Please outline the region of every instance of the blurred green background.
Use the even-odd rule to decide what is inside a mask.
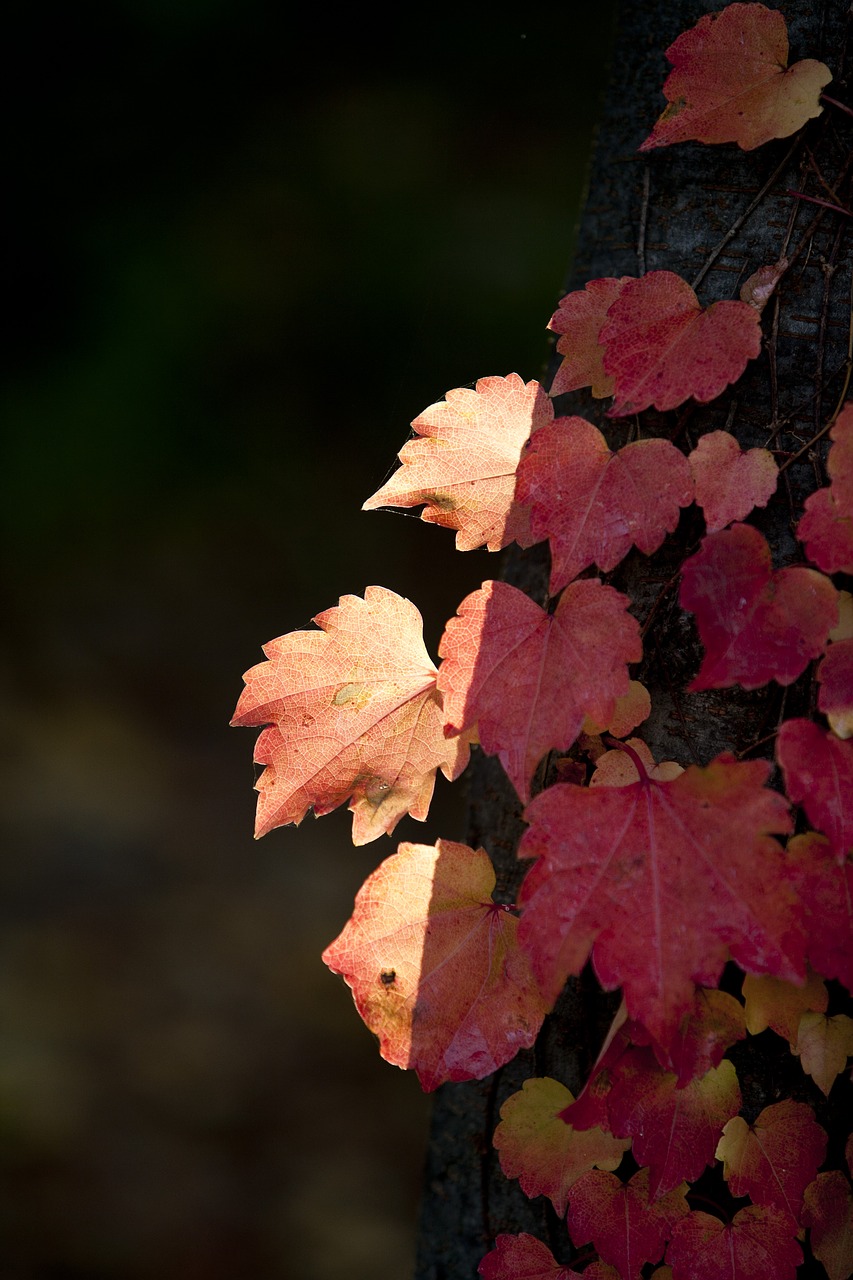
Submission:
[[[244,0],[117,0],[69,5],[11,4],[6,23],[12,80],[5,278],[11,327],[2,356],[3,769],[0,1000],[0,1278],[399,1280],[410,1273],[428,1109],[414,1078],[382,1063],[341,982],[322,967],[319,953],[345,924],[357,886],[397,841],[352,848],[346,810],[252,842],[252,734],[226,728],[246,669],[260,659],[260,645],[374,581],[410,596],[423,610],[431,652],[461,596],[498,571],[497,557],[454,553],[452,535],[399,513],[360,513],[360,504],[387,477],[413,417],[448,389],[493,373],[542,374],[548,321],[565,275],[610,36],[611,2],[449,10],[295,7]],[[401,823],[400,838],[461,838],[465,792],[441,781],[428,824]]]

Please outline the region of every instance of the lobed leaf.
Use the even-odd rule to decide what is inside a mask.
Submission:
[[[839,864],[843,863],[853,847],[853,743],[845,742],[825,732],[812,721],[794,717],[781,725],[776,740],[776,757],[783,771],[786,792],[793,803],[801,805],[813,826],[826,837]]]
[[[764,508],[777,487],[778,469],[769,450],[756,448],[742,451],[736,439],[727,432],[715,431],[702,437],[688,458],[694,481],[696,502],[703,509],[707,531],[713,533],[736,521],[742,521],[756,506]]]
[[[792,1052],[800,1058],[803,1069],[815,1082],[827,1098],[835,1080],[846,1067],[848,1059],[853,1055],[853,1019],[844,1014],[828,1017],[820,1012],[807,1012],[802,1015]]]
[[[853,991],[853,860],[849,856],[842,865],[838,863],[827,840],[814,833],[806,833],[789,840],[788,851],[792,874],[806,930],[806,952],[811,965],[823,976],[840,980],[849,991]]]
[[[666,1259],[672,1266],[672,1280],[772,1280],[795,1280],[797,1266],[802,1262],[802,1252],[795,1238],[796,1227],[784,1213],[770,1207],[750,1205],[736,1213],[730,1224],[701,1211],[693,1211],[675,1226]]]
[[[676,1224],[688,1211],[685,1195],[687,1188],[686,1182],[650,1203],[648,1169],[641,1169],[625,1185],[612,1173],[594,1170],[581,1177],[571,1190],[567,1223],[572,1240],[578,1247],[591,1240],[603,1260],[616,1268],[622,1280],[638,1280],[644,1263],[659,1261]]]
[[[810,1243],[813,1254],[824,1265],[829,1280],[848,1280],[853,1269],[853,1194],[848,1180],[839,1169],[818,1174],[816,1179],[805,1190],[802,1222],[810,1231]]]
[[[739,1115],[727,1123],[715,1155],[724,1162],[723,1174],[734,1197],[749,1196],[755,1204],[772,1207],[787,1215],[792,1223],[799,1223],[804,1189],[813,1179],[826,1154],[827,1135],[815,1120],[813,1110],[805,1103],[787,1099],[764,1108],[751,1126]]]
[[[595,279],[588,282],[583,289],[566,294],[560,301],[558,309],[549,322],[548,328],[560,335],[556,349],[564,358],[556,373],[550,389],[551,397],[590,385],[593,398],[599,399],[611,396],[614,389],[613,378],[605,373],[603,360],[604,348],[599,342],[599,335],[607,316],[608,309],[618,296],[629,277]]]
[[[580,1274],[560,1265],[546,1245],[527,1232],[516,1235],[502,1234],[497,1236],[494,1248],[479,1262],[478,1273],[484,1280],[567,1280]]]

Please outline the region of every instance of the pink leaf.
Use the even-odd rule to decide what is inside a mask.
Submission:
[[[549,322],[549,329],[561,335],[556,349],[564,358],[554,378],[550,391],[551,397],[590,385],[593,398],[600,399],[613,395],[613,379],[605,373],[603,364],[604,348],[598,343],[598,336],[606,318],[608,309],[629,277],[596,279],[587,283],[584,289],[567,294],[560,300],[559,307]]]
[[[684,1183],[653,1202],[649,1203],[649,1170],[642,1169],[625,1185],[614,1174],[595,1170],[584,1175],[572,1188],[569,1199],[568,1226],[572,1241],[579,1246],[592,1240],[602,1259],[616,1268],[622,1280],[639,1280],[641,1269],[646,1262],[658,1262],[675,1225],[689,1210],[684,1195],[688,1187]]]
[[[839,865],[827,841],[814,833],[806,833],[789,840],[788,851],[807,936],[807,955],[814,968],[827,978],[836,978],[853,992],[853,862],[849,856],[843,865]]]
[[[844,742],[825,732],[811,720],[796,718],[784,722],[778,732],[776,742],[776,757],[783,771],[786,792],[793,803],[801,805],[813,826],[826,836],[838,863],[842,864],[853,845],[853,743]]]
[[[758,448],[742,451],[733,436],[724,431],[714,431],[702,437],[688,459],[694,478],[696,502],[703,509],[708,533],[718,531],[734,521],[742,521],[756,506],[764,508],[777,487],[778,469],[769,450]]]
[[[802,1253],[795,1239],[796,1227],[785,1214],[773,1208],[751,1205],[737,1212],[729,1225],[704,1212],[694,1211],[677,1224],[666,1257],[672,1267],[672,1280],[795,1280],[797,1266],[802,1262]]]

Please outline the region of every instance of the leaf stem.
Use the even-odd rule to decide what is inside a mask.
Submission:
[[[619,740],[606,733],[601,739],[610,747],[619,749],[630,756],[638,772],[640,781],[645,784],[649,784],[651,782],[643,760],[636,750],[627,743]]]

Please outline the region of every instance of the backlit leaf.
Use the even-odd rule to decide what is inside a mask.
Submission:
[[[613,379],[605,373],[603,364],[604,348],[597,341],[609,309],[628,277],[595,279],[588,282],[583,289],[566,294],[560,301],[558,309],[549,322],[548,328],[561,335],[557,344],[557,351],[564,357],[549,391],[552,396],[590,386],[593,398],[600,399],[613,395]]]
[[[701,1211],[693,1211],[675,1227],[666,1258],[672,1266],[672,1280],[795,1280],[797,1266],[802,1262],[802,1252],[795,1238],[796,1226],[784,1213],[770,1207],[750,1205],[736,1213],[730,1224]]]
[[[788,1215],[794,1224],[799,1222],[804,1188],[812,1181],[826,1154],[827,1135],[815,1120],[811,1107],[804,1103],[787,1099],[764,1108],[751,1126],[739,1115],[728,1122],[717,1148],[717,1158],[724,1161],[724,1176],[734,1197],[749,1196],[755,1204],[773,1207]]]
[[[805,1012],[800,1021],[796,1042],[792,1051],[799,1056],[804,1070],[815,1082],[827,1097],[837,1076],[846,1069],[848,1057],[853,1056],[853,1019],[842,1014],[829,1017],[819,1012]]]
[[[742,521],[756,506],[764,508],[777,487],[778,469],[769,450],[756,448],[743,451],[733,436],[725,431],[714,431],[702,437],[688,459],[694,479],[696,503],[703,509],[708,533],[718,531],[734,521]]]
[[[687,1188],[686,1182],[650,1203],[648,1169],[641,1169],[625,1185],[612,1173],[595,1170],[586,1174],[576,1182],[569,1195],[568,1230],[575,1245],[580,1246],[591,1240],[603,1260],[616,1268],[622,1280],[638,1280],[645,1262],[658,1262],[663,1255],[665,1243],[671,1236],[675,1225],[688,1211],[685,1195]]]

